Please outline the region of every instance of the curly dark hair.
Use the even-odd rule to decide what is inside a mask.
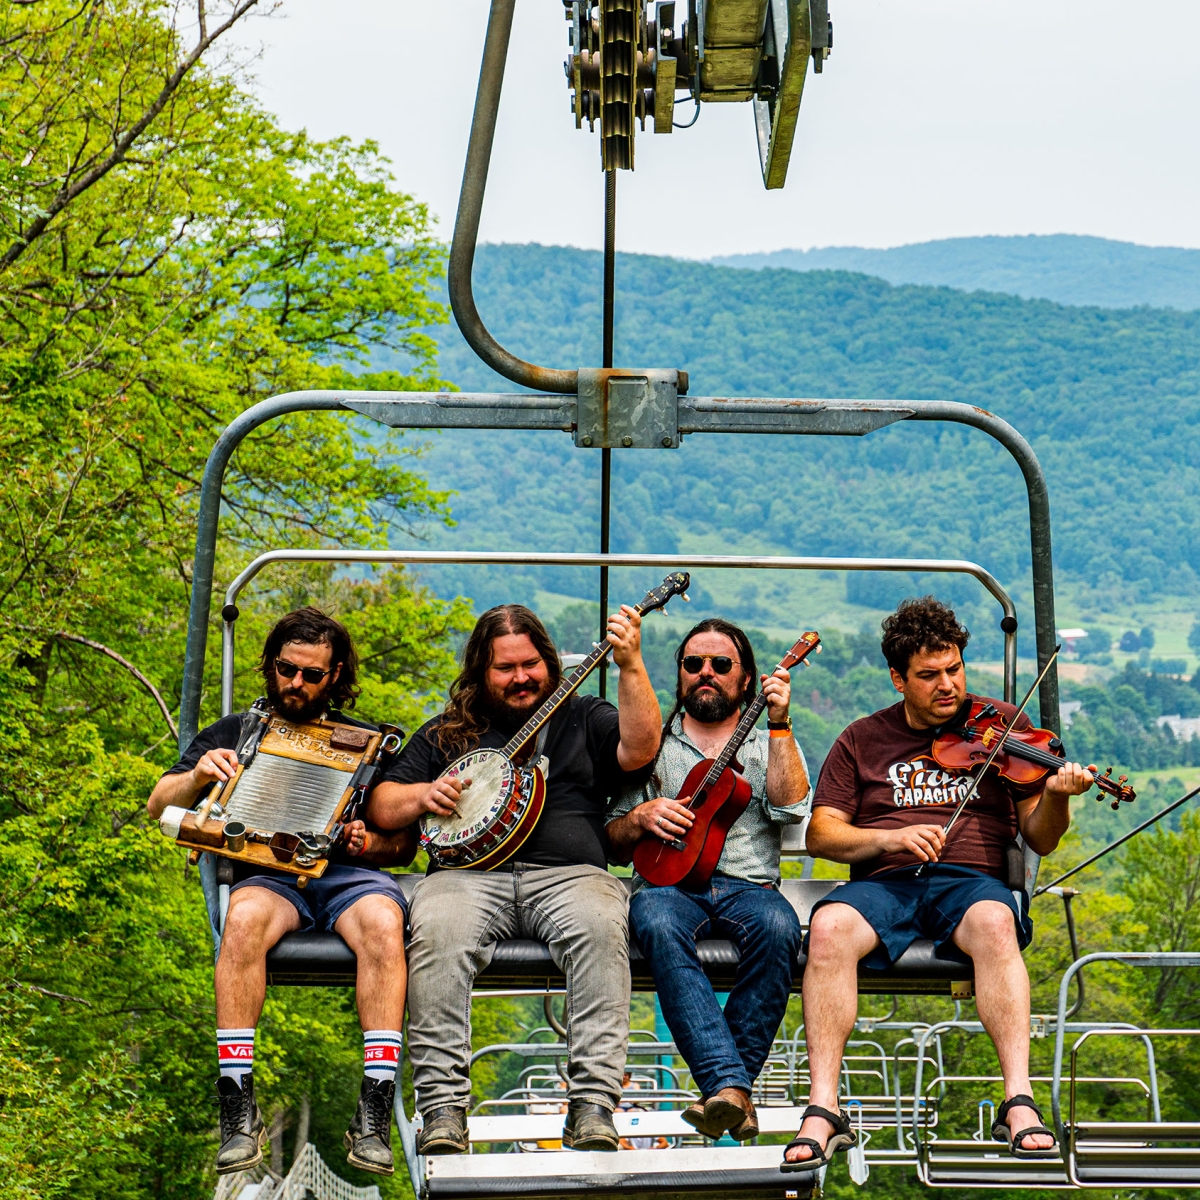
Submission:
[[[526,634],[546,664],[551,690],[556,689],[562,678],[561,664],[553,640],[538,617],[527,607],[516,604],[496,606],[482,614],[468,639],[464,652],[462,669],[451,685],[443,720],[438,724],[435,735],[439,749],[452,760],[473,750],[488,727],[485,676],[492,659],[493,643],[497,637],[514,634]]]
[[[342,624],[314,606],[306,606],[285,614],[267,634],[259,664],[269,695],[274,684],[275,661],[282,647],[291,642],[307,645],[330,645],[332,664],[342,666],[337,679],[330,687],[328,695],[329,707],[341,710],[352,709],[361,690],[357,682],[358,656],[349,632]]]
[[[901,676],[906,676],[912,656],[924,650],[936,651],[957,647],[961,653],[967,645],[970,637],[969,631],[959,623],[953,610],[930,595],[904,600],[895,612],[882,621],[882,635],[881,650],[889,666]]]

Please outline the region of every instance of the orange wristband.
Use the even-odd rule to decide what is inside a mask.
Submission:
[[[786,729],[781,729],[779,730],[769,730],[769,736],[771,739],[780,738],[790,738],[793,736],[791,731]]]

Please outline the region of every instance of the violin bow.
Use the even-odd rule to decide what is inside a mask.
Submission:
[[[1023,713],[1029,701],[1056,659],[1062,646],[1058,643],[1040,673],[1030,687],[1020,705],[1006,725],[986,759],[973,778],[967,791],[943,829],[944,839],[948,835],[968,804],[973,800],[986,773],[1002,750],[1017,721]],[[931,860],[927,860],[920,865],[914,877],[920,877]]]

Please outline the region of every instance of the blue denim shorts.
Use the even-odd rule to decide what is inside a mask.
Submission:
[[[999,880],[971,867],[940,863],[928,868],[925,875],[915,878],[917,866],[901,868],[837,887],[815,905],[812,911],[830,903],[846,904],[858,911],[877,933],[882,944],[862,960],[867,968],[888,969],[917,938],[926,938],[938,945],[948,942],[969,908],[980,901],[993,900],[1007,905],[1013,911],[1018,943],[1022,950],[1031,943],[1033,930],[1023,893],[1020,905],[1013,893]],[[808,951],[808,935],[803,946]]]
[[[303,890],[296,886],[297,876],[284,871],[265,870],[250,876],[232,886],[231,892],[248,887],[263,887],[288,900],[296,909],[299,916],[301,932],[312,930],[332,931],[339,918],[356,902],[366,896],[376,894],[388,896],[399,906],[408,926],[408,901],[398,883],[388,872],[373,868],[332,862],[320,878],[310,878]]]

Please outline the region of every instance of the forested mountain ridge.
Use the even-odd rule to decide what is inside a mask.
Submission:
[[[687,368],[693,395],[949,399],[980,405],[1009,420],[1031,441],[1045,468],[1051,493],[1056,563],[1060,576],[1139,596],[1195,591],[1200,566],[1200,312],[1076,308],[996,294],[904,285],[844,272],[747,271],[645,256],[621,255],[617,264],[616,363]],[[972,557],[1018,588],[1028,572],[1028,530],[1024,486],[1010,457],[982,434],[954,426],[900,424],[860,439],[692,436],[679,451],[633,451],[614,454],[614,550],[667,550],[688,533],[715,533],[727,543],[815,554],[893,554]],[[435,486],[456,488],[457,531],[436,534],[439,544],[489,544],[568,549],[595,544],[599,455],[575,449],[563,434],[454,434],[437,435],[426,465]],[[479,310],[502,344],[533,361],[562,367],[599,361],[600,255],[561,247],[497,245],[480,247],[474,270]],[[463,389],[514,390],[482,365],[451,325],[437,330],[440,373]]]
[[[724,256],[710,260],[713,264],[751,269],[784,268],[798,271],[845,270],[878,276],[894,284],[919,284],[1010,293],[1027,298],[1042,298],[1070,305],[1095,305],[1118,308],[1146,305],[1191,310],[1200,308],[1200,249],[1148,246],[1088,236],[1057,234],[1053,235],[962,237],[885,248],[829,247]]]

